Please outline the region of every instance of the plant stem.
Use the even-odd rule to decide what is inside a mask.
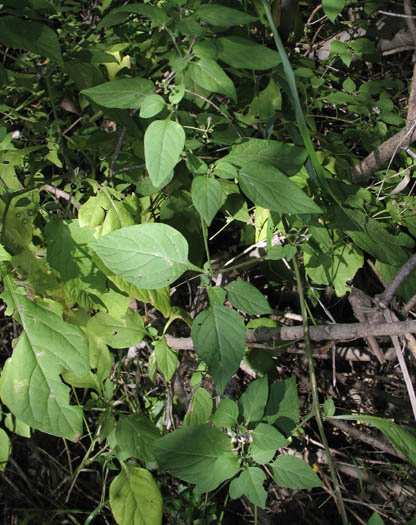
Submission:
[[[208,267],[210,275],[210,280],[211,280],[213,276],[213,272],[211,260],[208,243],[208,231],[207,226],[204,219],[201,216],[201,225],[203,236],[204,245],[207,258]]]
[[[318,390],[313,358],[311,341],[309,331],[307,311],[303,292],[303,288],[299,266],[295,255],[292,260],[295,271],[303,323],[304,337],[306,347],[313,404],[312,409],[317,423],[320,436],[327,458],[331,477],[334,489],[334,495],[336,499],[341,516],[344,525],[348,525],[348,520],[333,460],[330,452],[324,428],[319,401]]]

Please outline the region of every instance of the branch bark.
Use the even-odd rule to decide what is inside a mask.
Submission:
[[[410,320],[401,322],[385,323],[353,323],[311,326],[309,329],[311,340],[316,341],[349,341],[360,338],[383,336],[402,335],[409,333],[416,333],[416,320]],[[304,331],[302,326],[283,326],[274,328],[264,327],[260,327],[256,329],[247,331],[246,336],[246,342],[249,344],[260,343],[277,343],[280,341],[289,341],[302,340]],[[177,338],[170,335],[166,335],[167,344],[173,349],[178,350],[190,350],[194,349],[191,337],[183,338]]]

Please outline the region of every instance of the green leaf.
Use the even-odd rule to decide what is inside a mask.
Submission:
[[[97,27],[97,31],[105,27],[111,27],[123,23],[132,14],[142,15],[152,20],[153,23],[157,26],[163,26],[168,21],[168,17],[165,11],[161,8],[147,4],[141,4],[137,3],[135,4],[131,4],[116,8],[110,11],[100,22]]]
[[[245,281],[240,280],[236,280],[229,283],[225,288],[229,301],[234,307],[252,315],[271,314],[272,310],[267,300],[261,292],[253,285]]]
[[[168,178],[178,161],[183,150],[185,142],[185,134],[184,130],[180,124],[166,119],[168,120],[158,120],[151,123],[145,132],[144,141],[144,146],[146,167],[153,185],[159,188],[164,183],[169,182]]]
[[[264,423],[260,423],[254,428],[252,436],[253,440],[249,448],[249,454],[257,463],[264,464],[272,460],[278,448],[286,447],[288,445],[288,441],[277,429],[270,425]]]
[[[334,419],[340,419],[362,421],[371,424],[377,428],[386,436],[391,440],[394,447],[397,451],[407,457],[410,464],[416,467],[416,438],[414,434],[406,430],[392,421],[394,420],[368,415],[358,415],[350,414],[352,415],[334,416]]]
[[[196,11],[197,16],[209,24],[216,26],[225,28],[240,25],[248,24],[257,20],[258,19],[239,10],[221,5],[222,4],[206,4],[200,6]]]
[[[289,435],[297,423],[300,415],[298,394],[295,375],[283,381],[273,383],[270,388],[270,393],[268,402],[266,406],[265,415],[265,420],[270,424],[275,424],[283,432],[287,435]]]
[[[88,333],[112,347],[118,349],[126,348],[138,344],[144,337],[146,333],[143,320],[137,312],[129,308],[122,319],[116,319],[108,314],[103,312],[99,312],[88,321],[87,326]]]
[[[174,374],[176,370],[178,362],[178,358],[176,353],[168,346],[165,339],[158,339],[154,344],[154,351],[157,364],[164,377],[166,381],[170,380]]]
[[[325,13],[331,22],[333,22],[345,6],[345,0],[323,0],[322,5]]]
[[[283,246],[275,245],[270,248],[267,252],[265,259],[268,260],[280,260],[284,258],[289,261],[295,255],[297,251],[296,247],[290,244],[286,244]]]
[[[248,423],[252,421],[258,421],[262,419],[267,401],[269,391],[267,374],[265,376],[252,382],[241,396],[239,401],[245,421]]]
[[[154,465],[155,460],[151,447],[156,440],[160,438],[160,433],[152,422],[145,416],[138,414],[123,415],[121,414],[113,431],[107,438],[110,446],[115,455],[120,461],[124,461],[131,457],[136,458],[146,463],[153,462]]]
[[[240,143],[234,143],[230,153],[221,159],[221,162],[229,162],[239,167],[242,167],[251,161],[257,161],[263,164],[270,164],[284,173],[289,176],[295,175],[301,168],[306,161],[307,153],[305,148],[299,146],[295,146],[272,140],[256,139],[251,138],[249,139],[243,138]]]
[[[233,83],[231,79],[217,63],[215,60],[208,58],[203,58],[196,62],[191,62],[188,67],[192,80],[199,86],[211,92],[219,93],[228,96],[235,102],[237,102],[237,94]]]
[[[230,483],[229,492],[231,498],[234,499],[240,498],[242,495],[246,495],[249,500],[255,505],[256,505],[264,509],[267,497],[267,493],[262,485],[266,479],[265,473],[259,467],[248,467],[240,473],[241,474]]]
[[[115,519],[119,525],[157,525],[162,524],[162,510],[163,505],[162,498],[158,485],[154,480],[150,472],[142,468],[136,467],[123,463],[121,463],[122,470],[111,483],[109,492],[110,498],[110,506]]]
[[[17,340],[12,357],[7,360],[1,376],[0,390],[2,401],[18,419],[32,427],[53,435],[76,441],[82,433],[82,407],[69,405],[69,388],[61,381],[60,376],[65,370],[72,371],[75,375],[84,376],[90,373],[88,342],[81,329],[62,320],[58,308],[49,302],[33,302],[27,298],[22,288],[17,288],[11,277],[6,277],[4,281],[5,291],[3,295],[9,309],[14,310],[17,318],[23,325],[24,331]]]
[[[28,50],[34,54],[47,57],[55,61],[58,65],[63,66],[63,60],[59,43],[56,33],[51,28],[44,24],[21,19],[13,16],[2,16],[0,19],[0,42],[6,47]]]
[[[0,429],[0,471],[4,471],[6,467],[8,459],[10,455],[11,451],[11,446],[10,439],[6,432],[1,428]]]
[[[88,244],[94,241],[94,229],[87,227],[81,228],[77,220],[67,221],[58,220],[50,221],[46,226],[44,232],[48,244],[47,251],[47,261],[51,268],[58,274],[62,281],[70,285],[75,287],[79,290],[104,292],[106,287],[106,277],[92,261],[92,253],[89,248]]]
[[[112,271],[137,287],[151,289],[161,288],[170,284],[186,271],[188,267],[188,245],[186,240],[180,232],[165,224],[149,223],[122,228],[102,237],[91,246],[103,263]]]
[[[134,109],[139,108],[148,95],[152,95],[154,88],[153,84],[150,80],[139,77],[132,78],[116,79],[93,87],[81,90],[81,93],[87,96],[98,104],[107,108],[130,109]]]
[[[377,512],[374,511],[370,518],[367,522],[367,525],[384,525],[385,522],[384,521]]]
[[[223,37],[216,39],[216,43],[218,58],[230,66],[239,69],[265,70],[274,68],[280,64],[281,60],[279,54],[275,51],[265,46],[247,39],[235,36]]]
[[[238,415],[238,406],[236,402],[228,398],[226,398],[221,400],[214,414],[211,419],[215,425],[230,428],[237,423]]]
[[[408,254],[400,245],[397,238],[383,228],[379,221],[366,216],[358,210],[351,210],[344,208],[343,210],[339,209],[334,210],[337,222],[336,226],[351,238],[358,247],[372,255],[382,263],[401,265],[408,259]]]
[[[335,404],[332,398],[327,398],[323,405],[323,415],[326,417],[330,417],[334,416],[336,410],[335,405]]]
[[[274,479],[276,483],[284,487],[296,489],[304,489],[324,486],[324,484],[317,474],[313,470],[307,462],[295,456],[281,455],[269,466],[271,466]]]
[[[156,115],[162,111],[166,105],[165,101],[161,96],[156,94],[153,94],[146,97],[141,104],[139,116],[142,118],[150,118]]]
[[[212,412],[213,405],[213,401],[209,392],[202,387],[199,387],[194,394],[192,398],[188,412],[185,416],[183,424],[185,426],[200,424],[206,423],[210,417]]]
[[[213,286],[209,288],[208,287],[207,291],[210,303],[212,305],[214,304],[223,305],[226,299],[226,293],[223,287],[219,286]]]
[[[193,179],[191,189],[192,200],[195,207],[208,226],[209,226],[222,204],[223,198],[221,186],[217,180],[206,176],[198,176]]]
[[[226,434],[208,424],[183,427],[163,437],[154,443],[153,450],[161,470],[165,470],[174,476],[180,479],[196,485],[196,491],[201,492],[208,492],[218,487],[221,483],[235,475],[239,469],[239,463],[231,448],[231,443]]]
[[[338,247],[324,253],[320,251],[315,252],[309,246],[304,249],[304,262],[306,271],[314,283],[323,284],[329,284],[333,286],[338,297],[343,297],[346,292],[351,289],[346,283],[354,277],[357,272],[364,264],[364,258],[361,251],[357,249],[351,244],[343,244]]]
[[[242,358],[244,353],[245,343],[245,329],[243,321],[238,313],[221,305],[215,305],[197,315],[193,322],[191,334],[196,352],[200,358],[205,361],[208,366],[209,372],[213,377],[220,391],[223,392],[228,382],[239,367]]]
[[[321,213],[322,209],[293,182],[275,167],[255,161],[244,165],[239,174],[238,180],[241,188],[247,197],[255,203],[263,207],[280,213],[297,214]]]

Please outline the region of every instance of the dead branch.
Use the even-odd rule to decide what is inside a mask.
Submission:
[[[335,341],[350,341],[361,338],[372,336],[376,337],[380,336],[403,335],[407,333],[416,333],[416,320],[408,320],[406,321],[387,323],[352,323],[310,326],[309,329],[311,340],[316,341],[322,341],[326,340]],[[260,327],[246,332],[246,343],[263,343],[267,342],[276,344],[280,341],[294,341],[303,339],[303,326],[283,326],[274,328],[266,327]],[[183,338],[177,338],[170,335],[166,335],[167,344],[173,349],[178,350],[193,350],[193,343],[191,337]]]
[[[386,162],[391,161],[396,154],[402,149],[406,149],[416,141],[416,62],[414,62],[408,108],[406,128],[396,134],[387,140],[360,162],[353,167],[351,175],[352,181],[357,184],[365,184],[373,174],[376,171],[382,167]],[[405,9],[407,17],[407,22],[409,26],[409,31],[412,36],[413,42],[415,44],[414,38],[416,31],[414,21],[409,16],[409,9],[411,14],[410,2],[405,1]]]
[[[381,306],[386,307],[391,301],[393,297],[397,290],[416,266],[416,254],[413,254],[403,265],[400,269],[396,274],[387,287],[384,292],[377,297],[377,301]]]

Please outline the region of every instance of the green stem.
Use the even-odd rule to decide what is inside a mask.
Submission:
[[[295,255],[292,260],[295,271],[301,310],[304,333],[304,338],[307,351],[307,355],[312,396],[312,411],[316,419],[320,436],[327,458],[331,477],[334,489],[334,495],[337,501],[343,524],[348,525],[348,520],[333,460],[330,451],[323,424],[319,400],[318,390],[312,352],[312,346],[309,331],[308,318],[299,266]]]
[[[207,260],[210,277],[210,281],[212,279],[213,273],[212,265],[211,260],[208,243],[208,231],[207,226],[204,219],[201,216],[201,224],[203,236],[203,238]]]

